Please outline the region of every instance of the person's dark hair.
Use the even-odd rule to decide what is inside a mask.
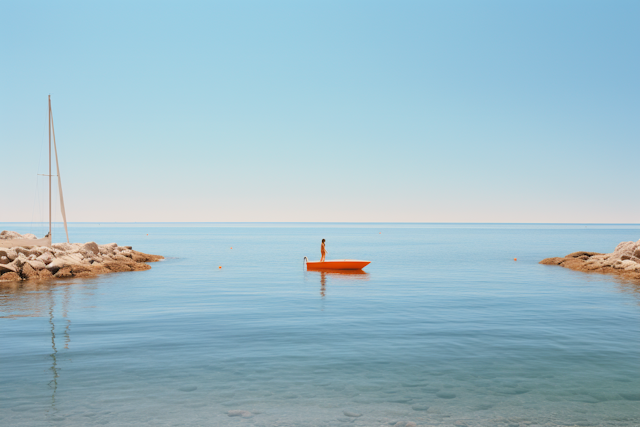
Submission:
[[[322,243],[325,243],[325,239],[322,239]]]

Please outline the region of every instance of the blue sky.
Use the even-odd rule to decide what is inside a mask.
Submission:
[[[42,220],[46,182],[36,174],[46,172],[47,95],[51,93],[68,219],[74,221],[229,221],[553,222],[640,223],[640,96],[640,1],[425,1],[47,2],[5,2],[0,2],[0,179],[3,184],[0,221]]]

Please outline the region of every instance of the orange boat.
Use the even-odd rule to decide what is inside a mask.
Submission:
[[[354,260],[342,259],[344,260],[327,260],[323,262],[319,261],[309,261],[305,256],[304,260],[307,265],[307,270],[360,270],[369,264],[370,264],[370,261]]]

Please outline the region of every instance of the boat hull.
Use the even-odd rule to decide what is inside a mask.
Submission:
[[[370,261],[354,260],[328,260],[323,262],[317,261],[307,261],[307,270],[361,270],[370,263]]]
[[[27,247],[33,247],[42,246],[51,247],[51,238],[49,237],[38,239],[14,239],[0,240],[0,248]]]

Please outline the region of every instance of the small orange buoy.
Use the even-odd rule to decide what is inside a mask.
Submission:
[[[220,269],[223,267],[219,266],[219,270]]]
[[[517,258],[514,258],[514,261],[517,261]]]
[[[234,249],[232,247],[229,249]]]

